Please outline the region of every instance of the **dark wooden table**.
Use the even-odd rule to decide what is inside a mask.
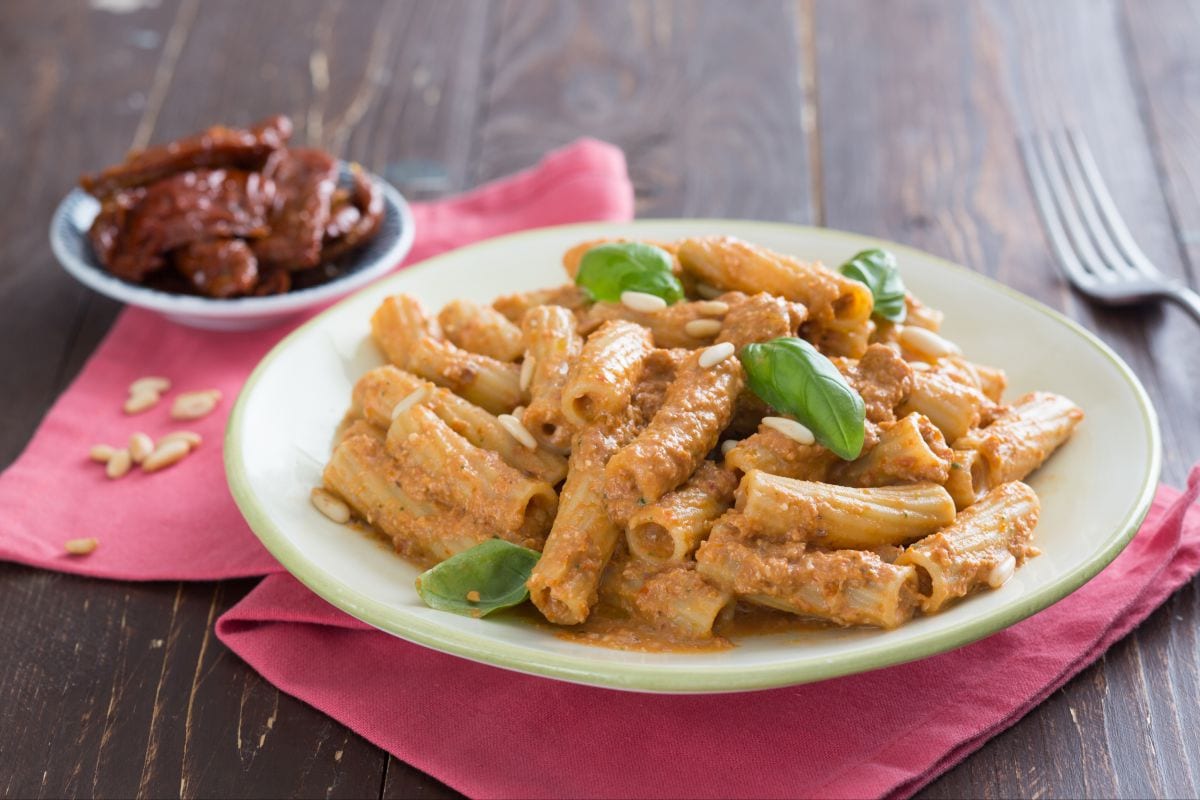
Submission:
[[[1139,242],[1159,267],[1194,284],[1200,231],[1200,4],[1180,0],[968,2],[551,2],[217,1],[6,0],[0,6],[0,426],[0,465],[14,460],[53,399],[71,381],[120,309],[70,280],[54,263],[45,234],[53,207],[79,173],[118,159],[128,147],[280,111],[296,119],[299,139],[361,161],[418,199],[454,192],[528,165],[546,150],[587,133],[624,147],[637,189],[638,215],[747,217],[828,225],[908,242],[993,276],[1075,317],[1114,346],[1144,381],[1160,412],[1166,445],[1163,479],[1178,485],[1200,453],[1200,329],[1176,309],[1100,312],[1072,294],[1055,272],[1017,155],[1016,135],[1039,126],[1076,125],[1085,132]],[[249,591],[254,582],[120,584],[0,565],[0,791],[4,796],[159,796],[442,797],[455,793],[262,680],[213,638],[213,621]],[[1196,796],[1200,791],[1200,593],[1193,582],[1083,675],[923,792],[928,797]]]

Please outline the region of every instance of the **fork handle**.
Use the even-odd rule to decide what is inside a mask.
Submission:
[[[1169,294],[1170,298],[1185,309],[1200,323],[1200,294],[1190,289],[1181,287],[1176,289]]]

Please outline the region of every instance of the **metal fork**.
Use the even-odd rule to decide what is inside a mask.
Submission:
[[[1153,266],[1137,245],[1116,208],[1085,139],[1074,130],[1032,135],[1021,140],[1020,146],[1040,214],[1051,244],[1068,279],[1079,291],[1101,303],[1114,306],[1127,305],[1165,298],[1180,304],[1200,322],[1200,296],[1180,281],[1166,276]]]

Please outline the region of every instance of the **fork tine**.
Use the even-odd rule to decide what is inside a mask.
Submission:
[[[1100,209],[1105,222],[1116,241],[1127,262],[1147,276],[1156,278],[1162,276],[1137,245],[1117,209],[1098,168],[1086,139],[1073,128],[1067,131],[1067,137],[1091,189],[1091,193]]]
[[[1070,141],[1069,135],[1062,131],[1051,134],[1057,156],[1072,190],[1075,201],[1083,217],[1083,223],[1092,240],[1099,250],[1099,254],[1110,268],[1128,278],[1137,278],[1144,277],[1125,257],[1116,245],[1108,228],[1098,212],[1097,203],[1090,181],[1085,181],[1081,173],[1082,166]]]
[[[1034,198],[1051,245],[1058,258],[1059,263],[1071,281],[1082,287],[1093,285],[1096,281],[1095,277],[1086,271],[1079,261],[1063,228],[1056,205],[1051,198],[1045,175],[1045,169],[1031,140],[1032,136],[1021,140],[1019,144],[1034,193]]]
[[[1060,160],[1054,150],[1049,135],[1044,134],[1038,137],[1038,146],[1051,195],[1055,201],[1060,213],[1063,226],[1074,245],[1077,256],[1085,269],[1102,282],[1111,283],[1118,279],[1117,275],[1100,256],[1096,249],[1085,225],[1080,217],[1077,205],[1078,201],[1067,185]]]

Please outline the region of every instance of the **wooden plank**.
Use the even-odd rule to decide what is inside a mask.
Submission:
[[[543,152],[586,134],[604,139],[625,149],[637,194],[639,216],[729,216],[806,222],[813,219],[807,149],[802,120],[803,100],[793,7],[780,1],[734,4],[716,1],[655,3],[617,2],[558,3],[541,0],[503,3],[491,41],[491,77],[482,97],[485,110],[474,177],[484,181],[533,163]]]
[[[52,267],[43,225],[25,217],[48,213],[79,172],[118,158],[132,142],[179,136],[219,120],[236,123],[279,111],[295,116],[300,141],[327,146],[384,173],[416,196],[461,188],[467,173],[486,9],[476,1],[430,4],[312,2],[289,4],[287,15],[268,3],[239,7],[238,13],[188,1],[166,4],[152,17],[91,12],[83,26],[69,4],[29,4],[18,26],[3,28],[47,44],[32,53],[0,42],[2,104],[0,115],[24,108],[29,119],[0,117],[3,141],[42,135],[47,141],[36,165],[53,164],[59,172],[39,171],[33,209],[0,215],[13,235],[20,222],[37,236],[5,236],[0,257],[6,267],[34,252],[42,270],[23,279],[41,287]],[[318,712],[268,686],[212,638],[212,622],[253,584],[125,586],[2,566],[4,633],[10,645],[0,652],[0,674],[20,677],[0,682],[0,704],[23,709],[20,724],[0,732],[0,756],[15,765],[2,788],[5,795],[360,796],[379,794],[386,755]],[[32,411],[4,429],[10,459],[58,388],[75,373],[108,326],[116,308],[82,293],[63,274],[59,288],[74,299],[55,319],[30,314],[26,329],[0,328],[1,333],[44,345],[49,355],[31,361],[29,349],[5,351],[7,374],[23,376],[7,388]],[[117,123],[112,107],[132,91],[111,77],[140,76],[136,114],[130,114],[118,136],[90,140],[87,152],[78,152],[78,131],[63,123],[77,114],[98,130]],[[135,70],[127,59],[89,82],[79,76],[129,37],[154,46]],[[16,79],[34,69],[59,73],[50,87],[64,98]],[[25,308],[6,292],[0,302],[0,327]],[[7,159],[0,166],[25,179],[33,168]],[[28,374],[45,364],[45,377],[40,383]],[[142,28],[150,18],[158,23],[153,37]],[[407,181],[419,154],[418,182]],[[430,783],[414,771],[413,786]],[[44,107],[21,95],[27,88]]]
[[[1079,126],[1090,139],[1121,208],[1144,248],[1166,272],[1186,275],[1154,168],[1148,132],[1141,123],[1117,6],[1113,3],[910,3],[901,8],[876,4],[817,2],[815,20],[824,202],[828,224],[896,238],[951,258],[993,276],[1064,311],[1098,331],[1134,366],[1163,414],[1165,436],[1171,444],[1166,474],[1177,482],[1200,449],[1200,434],[1185,413],[1184,375],[1194,369],[1191,322],[1175,310],[1146,313],[1097,311],[1072,294],[1058,274],[1042,235],[1014,142],[1020,132],[1065,124]],[[1198,748],[1195,726],[1177,712],[1198,684],[1170,686],[1158,665],[1178,656],[1163,630],[1170,611],[1160,611],[1150,623],[1023,721],[927,790],[926,796],[1011,795],[1075,796],[1193,794],[1197,783],[1186,773],[1184,752]]]

